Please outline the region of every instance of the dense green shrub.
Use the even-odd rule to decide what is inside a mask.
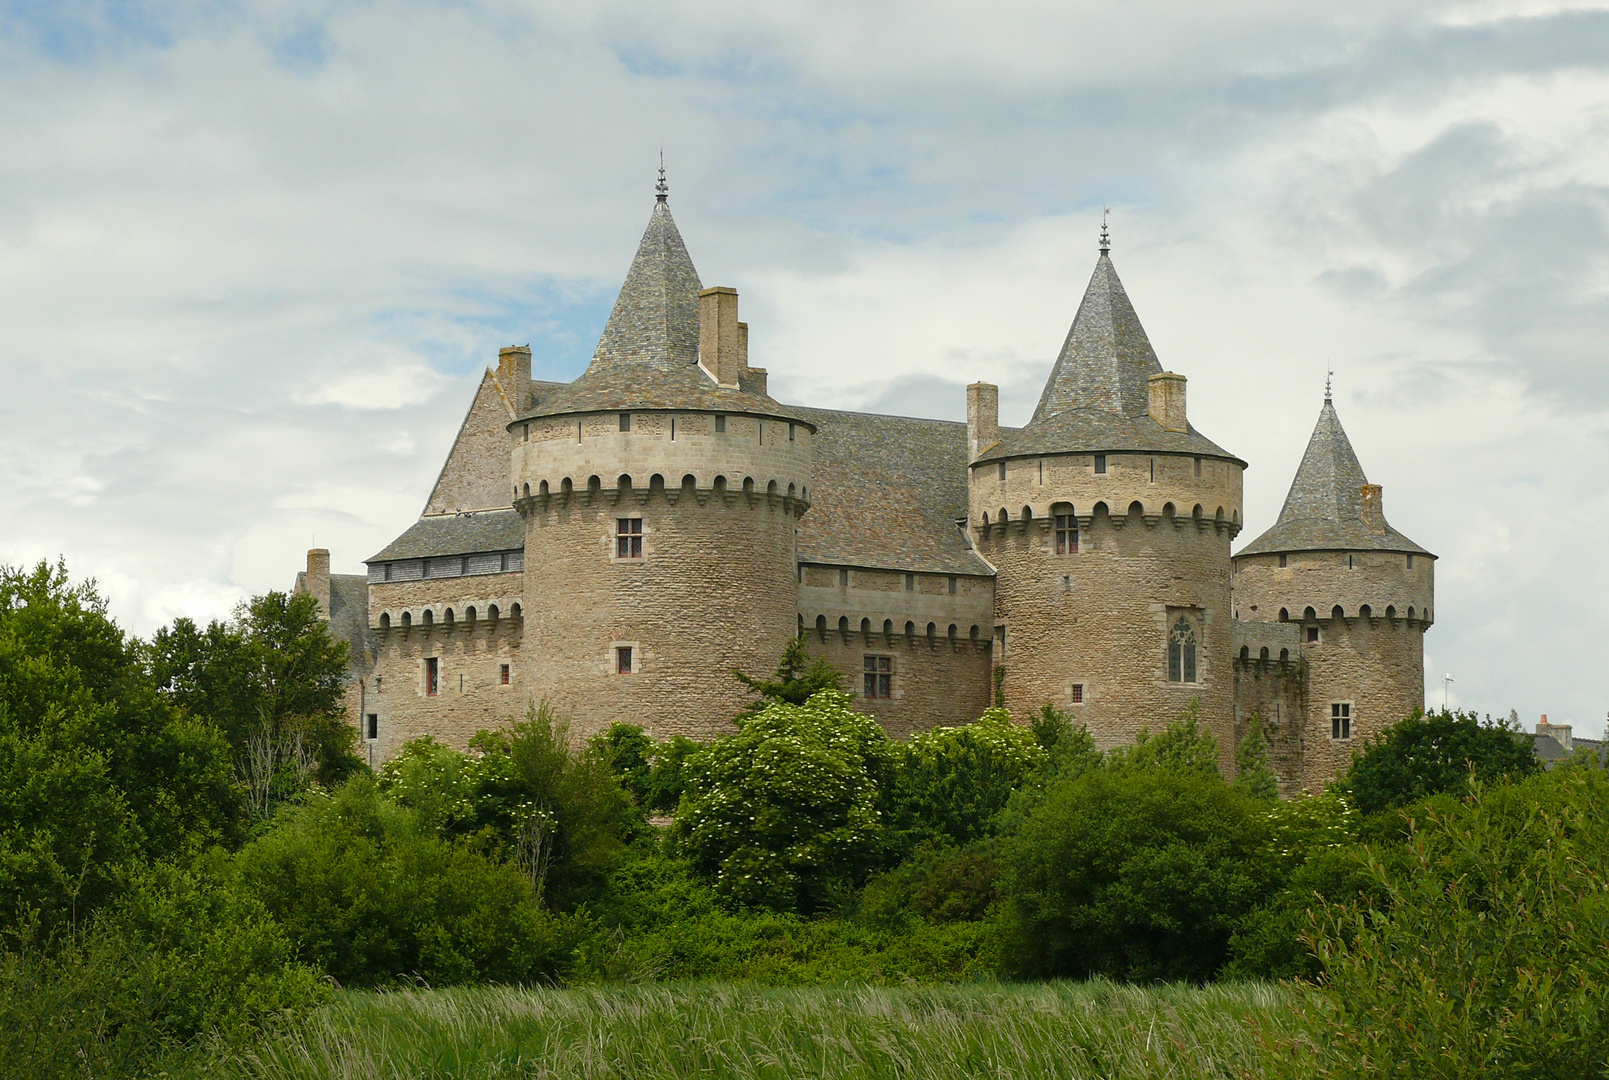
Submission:
[[[990,708],[974,723],[956,727],[943,727],[914,736],[894,749],[892,779],[887,799],[891,854],[897,859],[924,843],[964,845],[993,833],[995,820],[1017,791],[1033,775],[1043,770],[1049,757],[1030,727],[1014,724],[1007,710]]]
[[[211,875],[158,868],[139,872],[122,899],[93,918],[86,929],[70,931],[51,942],[15,935],[0,955],[0,1079],[131,1075],[183,1061],[203,1036],[237,1044],[265,1026],[304,1011],[328,997],[328,987],[317,969],[295,962],[290,941],[258,901]]]
[[[701,744],[679,734],[663,742],[655,742],[640,725],[617,722],[591,740],[592,748],[608,766],[609,770],[637,807],[646,814],[667,815],[675,811],[684,789],[683,767],[687,758],[701,748]]]
[[[1354,754],[1351,766],[1343,780],[1359,810],[1367,816],[1412,803],[1431,795],[1442,793],[1460,794],[1471,777],[1488,782],[1504,777],[1519,781],[1541,769],[1531,746],[1513,723],[1482,724],[1474,713],[1443,713],[1426,715],[1418,713],[1393,725]]]
[[[936,923],[985,920],[998,900],[998,867],[991,848],[981,843],[962,847],[928,845],[916,850],[894,869],[870,879],[862,893],[859,916],[871,925],[898,926],[913,917]]]
[[[624,841],[640,827],[641,819],[612,773],[602,747],[594,743],[578,753],[571,745],[567,725],[545,707],[530,709],[525,720],[498,731],[479,731],[470,741],[471,753],[460,753],[427,738],[411,742],[381,770],[380,787],[389,797],[419,812],[422,821],[448,838],[473,840],[491,855],[522,867],[545,901],[564,910],[603,895],[611,871],[622,856]]]
[[[1464,802],[1450,807],[1444,802],[1421,815],[1405,848],[1406,865],[1394,867],[1364,848],[1360,863],[1385,899],[1371,906],[1354,905],[1330,919],[1316,941],[1341,1024],[1334,1034],[1347,1064],[1345,1075],[1378,1077],[1609,1076],[1609,827],[1609,779],[1599,769],[1562,769],[1518,784],[1488,786],[1476,782]]]
[[[756,714],[740,719],[738,733],[712,742],[685,761],[686,790],[669,834],[674,852],[684,855],[727,903],[809,914],[831,907],[861,882],[882,856],[884,837],[877,803],[887,780],[889,744],[878,723],[853,711],[849,694],[823,689],[802,706],[775,700]]]
[[[179,716],[159,695],[131,642],[109,617],[92,583],[72,586],[64,568],[41,564],[30,573],[0,566],[0,930],[33,911],[46,934],[84,917],[119,894],[121,877],[130,866],[149,859],[188,859],[213,844],[239,840],[242,802],[232,780],[228,746],[205,724]]]
[[[242,849],[235,860],[241,884],[259,897],[296,944],[301,956],[344,983],[373,985],[401,976],[419,977],[433,984],[481,981],[522,982],[551,979],[563,971],[571,945],[571,924],[544,909],[530,880],[517,868],[496,862],[464,843],[445,840],[420,820],[420,815],[382,796],[370,778],[359,775],[332,797],[319,796],[279,811],[271,830]]]
[[[1000,888],[1006,911],[1005,970],[1019,976],[1038,977],[1103,975],[1136,981],[1211,978],[1227,959],[1229,938],[1244,916],[1265,897],[1268,873],[1259,857],[1269,831],[1263,815],[1217,776],[1195,767],[1193,755],[1160,755],[1150,760],[1182,760],[1181,767],[1141,767],[1127,754],[1121,767],[1095,770],[1056,785],[1002,847]]]
[[[805,646],[806,638],[802,635],[790,641],[771,679],[755,678],[734,669],[733,676],[757,696],[745,709],[744,716],[762,711],[771,701],[803,706],[821,690],[843,691],[843,676],[823,657],[812,659]]]

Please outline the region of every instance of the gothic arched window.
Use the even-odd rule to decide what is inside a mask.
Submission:
[[[1197,670],[1196,635],[1185,617],[1180,617],[1171,630],[1168,651],[1168,678],[1170,682],[1193,683],[1197,681]]]

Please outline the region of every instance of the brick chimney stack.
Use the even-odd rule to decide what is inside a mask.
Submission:
[[[329,550],[316,548],[308,550],[305,580],[305,589],[318,602],[320,618],[328,621],[331,601],[330,562]]]
[[[740,333],[738,318],[738,294],[734,288],[717,286],[706,289],[699,293],[700,317],[700,336],[699,357],[701,365],[715,377],[720,386],[737,387],[746,366],[746,333]]]
[[[1149,415],[1166,430],[1176,432],[1188,432],[1186,416],[1186,377],[1172,372],[1162,372],[1149,377]]]
[[[973,460],[999,440],[998,406],[999,394],[997,385],[980,382],[967,386],[968,459]]]
[[[531,350],[529,345],[507,347],[500,350],[497,371],[497,380],[516,414],[523,413],[530,405],[532,370]]]
[[[1376,533],[1384,533],[1386,527],[1383,515],[1383,486],[1376,484],[1365,484],[1361,489],[1361,505],[1360,516],[1365,525]]]

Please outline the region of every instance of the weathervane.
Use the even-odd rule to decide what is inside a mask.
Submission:
[[[1108,229],[1108,220],[1109,208],[1103,207],[1103,213],[1099,245],[1099,250],[1102,255],[1106,255],[1110,249],[1110,245]]]
[[[665,203],[668,199],[668,186],[666,180],[666,173],[664,165],[664,160],[663,149],[661,149],[660,156],[660,163],[658,171],[658,179],[656,186],[657,200]]]
[[[1331,386],[1333,374],[1333,365],[1327,364],[1327,370],[1325,392],[1325,403],[1330,404],[1332,400],[1332,390]]]

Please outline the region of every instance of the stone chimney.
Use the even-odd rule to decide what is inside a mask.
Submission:
[[[315,548],[308,551],[305,579],[305,590],[319,603],[319,614],[322,619],[328,620],[331,600],[330,555],[329,550]]]
[[[1540,721],[1536,727],[1536,735],[1552,737],[1568,753],[1573,751],[1572,725],[1549,724],[1546,714],[1542,714]]]
[[[1376,533],[1385,533],[1386,525],[1383,515],[1383,486],[1375,484],[1364,484],[1361,489],[1361,502],[1360,517],[1367,528]]]
[[[529,345],[507,347],[500,350],[496,376],[499,384],[517,415],[523,413],[530,405],[532,371],[531,350]]]
[[[742,387],[745,391],[762,395],[768,395],[768,369],[749,367],[749,328],[747,322],[737,322],[738,349],[743,372]]]
[[[997,385],[980,382],[967,386],[967,425],[969,461],[973,460],[999,440],[998,408],[999,393]]]
[[[700,334],[699,363],[724,387],[738,387],[746,364],[746,333],[739,332],[737,291],[730,287],[711,287],[699,293]]]
[[[1163,372],[1149,376],[1149,415],[1167,431],[1188,432],[1186,417],[1186,377],[1172,372]]]

